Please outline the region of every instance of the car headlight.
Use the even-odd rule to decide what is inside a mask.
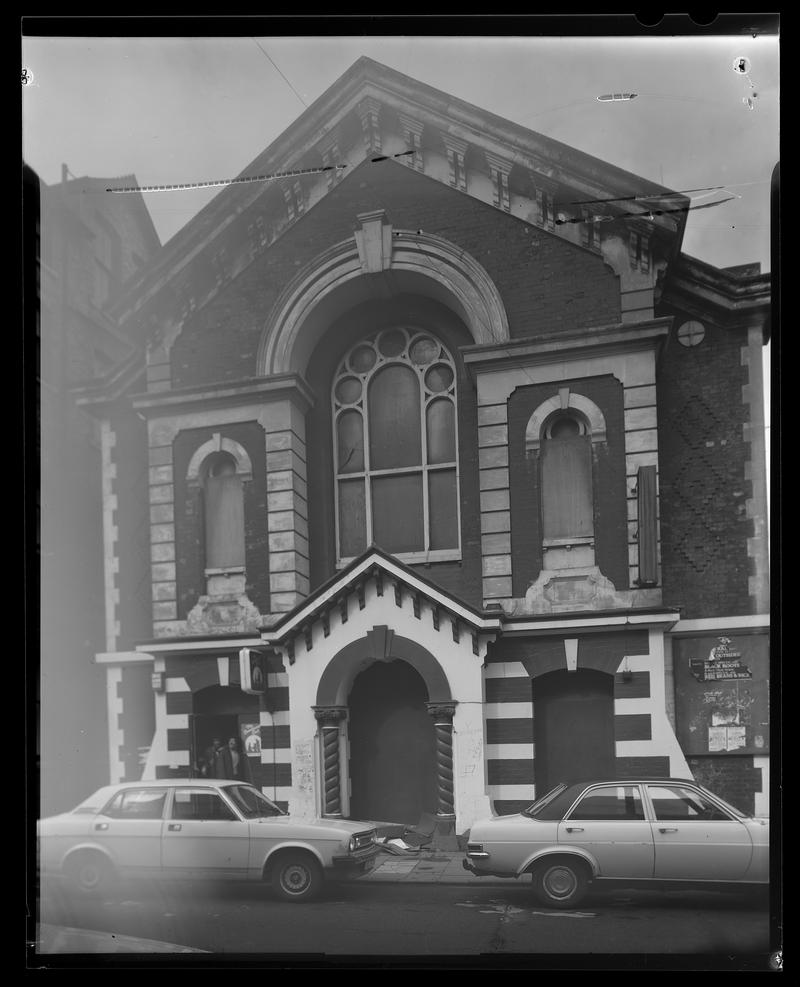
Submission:
[[[355,851],[357,846],[357,841],[355,836],[351,836],[349,843],[348,848],[351,853]]]

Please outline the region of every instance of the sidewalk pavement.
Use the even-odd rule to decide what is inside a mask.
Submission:
[[[52,925],[43,923],[38,926],[35,948],[37,954],[148,953],[205,953],[209,951],[181,945],[149,939],[115,934],[108,932]]]
[[[518,878],[478,877],[463,868],[464,853],[423,848],[418,852],[413,852],[399,856],[382,850],[377,859],[375,868],[369,873],[358,878],[359,882],[394,883],[428,883],[485,886],[504,885],[516,883]]]

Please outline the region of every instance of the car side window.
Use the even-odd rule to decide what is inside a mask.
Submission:
[[[693,789],[676,786],[647,786],[657,821],[724,821],[732,818],[724,812],[698,792]]]
[[[167,789],[144,789],[127,789],[120,791],[104,809],[103,814],[116,818],[125,819],[161,819],[167,794]]]
[[[212,790],[192,789],[183,789],[179,788],[175,790],[170,818],[177,820],[208,821],[225,821],[238,819],[235,814],[218,792]]]
[[[593,790],[586,794],[569,814],[568,818],[576,820],[596,820],[600,821],[643,820],[645,815],[638,786],[619,786],[609,786]]]

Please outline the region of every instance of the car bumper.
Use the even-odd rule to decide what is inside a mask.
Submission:
[[[333,858],[332,862],[335,875],[340,876],[359,876],[369,872],[374,869],[380,851],[378,847],[374,845],[361,851],[345,856]]]
[[[462,867],[467,871],[477,877],[516,877],[517,874],[501,873],[488,869],[478,869],[469,857],[462,858]],[[490,856],[486,854],[478,859],[485,860]]]

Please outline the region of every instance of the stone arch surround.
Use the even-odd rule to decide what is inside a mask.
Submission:
[[[327,327],[347,310],[370,298],[406,293],[427,296],[442,302],[464,322],[476,343],[494,343],[509,340],[508,321],[499,291],[485,269],[469,253],[442,237],[422,232],[393,231],[389,249],[380,272],[366,272],[355,238],[343,241],[319,255],[298,274],[278,298],[263,329],[257,356],[257,375],[264,376],[304,372],[311,354]]]
[[[345,706],[350,688],[357,674],[376,661],[404,660],[418,672],[425,682],[431,703],[452,701],[450,686],[442,667],[430,651],[410,639],[396,634],[387,627],[376,627],[371,631],[342,648],[329,662],[320,679],[317,690],[316,706]]]

